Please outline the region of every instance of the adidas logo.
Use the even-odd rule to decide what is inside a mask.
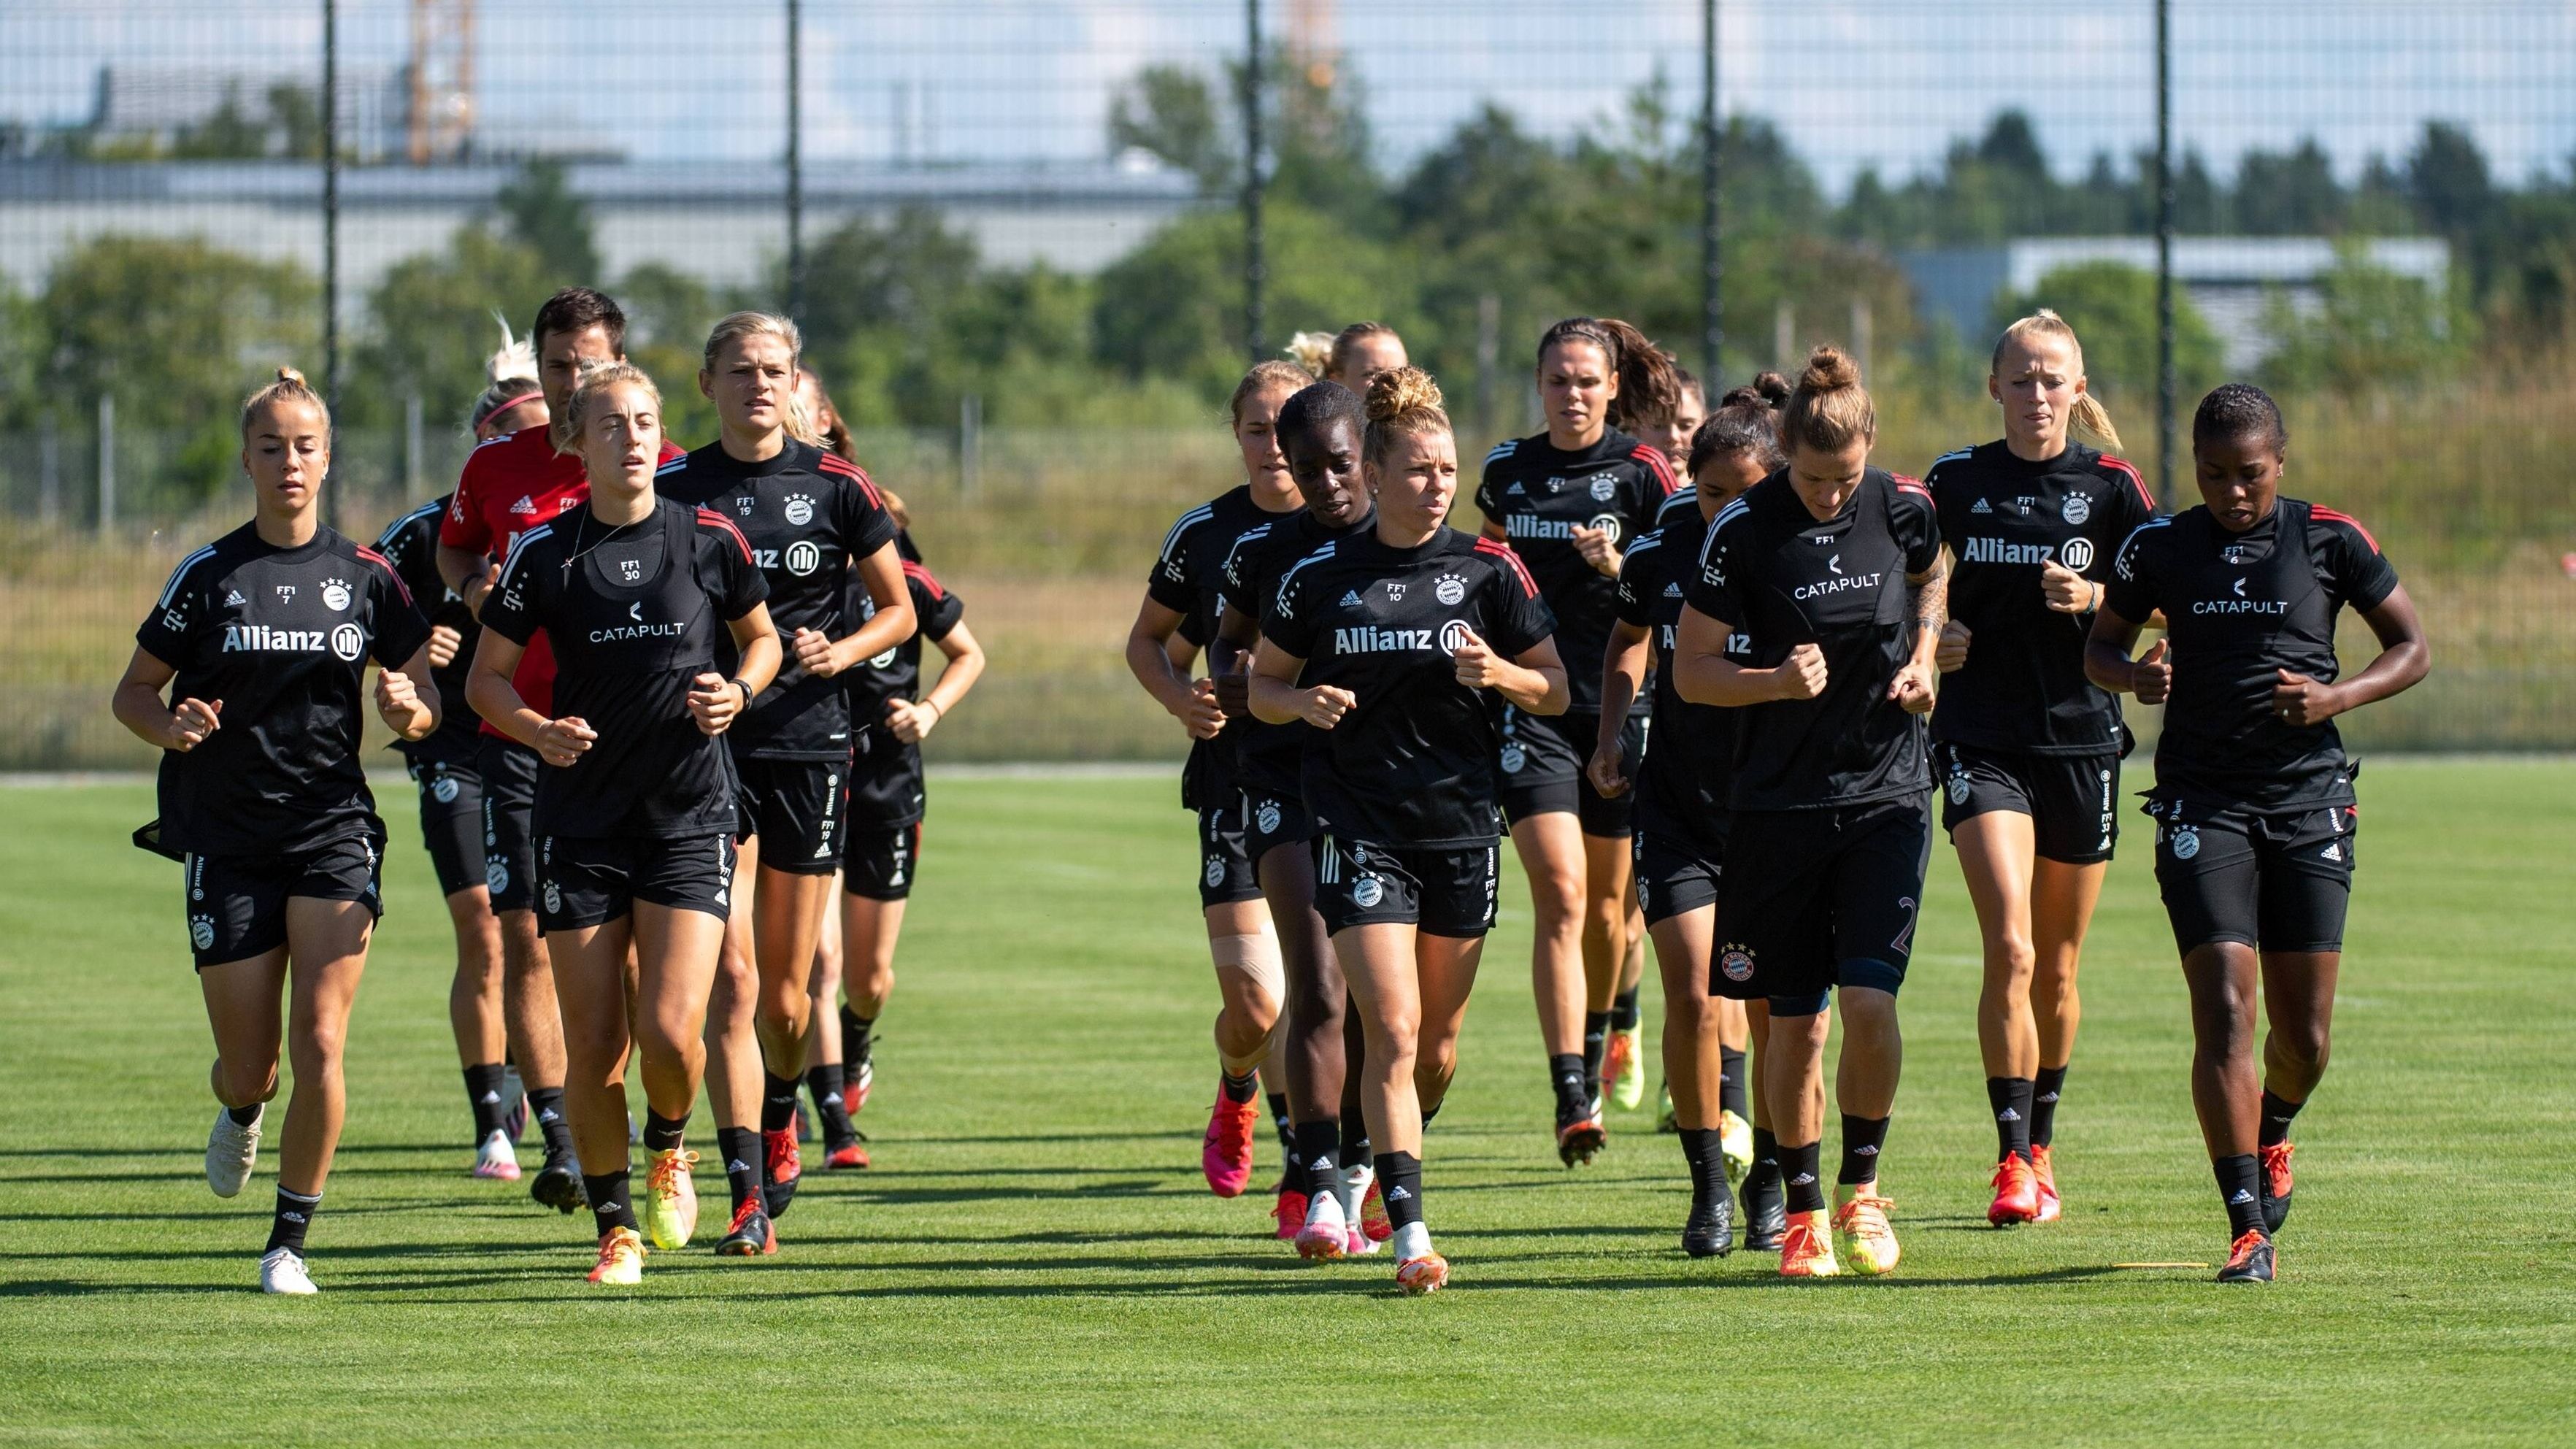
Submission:
[[[1354,608],[1362,606],[1363,601],[1356,591],[1346,591],[1341,601],[1341,606]]]
[[[224,602],[227,607],[238,607],[247,604],[244,596],[237,590],[231,590],[228,594]]]
[[[1405,1187],[1398,1185],[1385,1194],[1385,1200],[1389,1202],[1395,1202],[1411,1200],[1413,1196]]]
[[[2341,855],[2338,844],[2330,843],[2321,853],[2320,858],[2331,861],[2341,861]]]
[[[1986,499],[1980,497],[1973,504],[1970,510],[1971,514],[1986,515],[1993,511]]]
[[[725,1169],[728,1173],[737,1172],[742,1172],[750,1170],[748,1164],[737,1159],[728,1161]]]
[[[1880,1149],[1875,1146],[1864,1145],[1853,1150],[1853,1155],[1872,1157],[1878,1155]]]
[[[1817,1180],[1813,1174],[1802,1172],[1789,1180],[1789,1185],[1796,1186],[1806,1186],[1811,1185]]]
[[[1684,592],[1677,582],[1667,584],[1662,596],[1669,598],[1679,598],[1684,596]]]
[[[609,1202],[594,1210],[599,1213],[614,1213],[624,1210],[624,1205],[616,1202]]]
[[[2037,1097],[2036,1101],[2043,1104],[2055,1104],[2061,1099],[2057,1092],[2048,1092]]]
[[[534,516],[537,511],[530,495],[524,495],[509,508],[508,512],[515,516]]]
[[[478,1102],[482,1104],[497,1104],[500,1099],[498,1093],[494,1091],[487,1091],[478,1098]]]
[[[2006,1106],[1997,1116],[1996,1120],[2000,1122],[2013,1122],[2022,1120],[2020,1114],[2014,1109]]]
[[[2229,1199],[2231,1205],[2239,1203],[2255,1201],[2253,1193],[2241,1188]]]
[[[539,1114],[539,1122],[544,1123],[551,1123],[561,1120],[560,1113],[553,1108],[543,1109]]]

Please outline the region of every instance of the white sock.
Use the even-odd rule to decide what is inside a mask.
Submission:
[[[1426,1225],[1417,1221],[1397,1228],[1393,1240],[1398,1261],[1407,1261],[1432,1255],[1432,1242]]]
[[[1341,1169],[1337,1194],[1341,1200],[1345,1221],[1356,1223],[1360,1220],[1363,1201],[1373,1177],[1373,1167],[1361,1162]]]
[[[1311,1228],[1328,1228],[1337,1232],[1347,1232],[1350,1219],[1343,1209],[1338,1193],[1327,1193],[1312,1196],[1305,1225]]]

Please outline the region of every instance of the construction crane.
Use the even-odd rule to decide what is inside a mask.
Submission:
[[[1329,91],[1334,85],[1340,55],[1335,0],[1292,0],[1289,6],[1287,48],[1290,61],[1310,86],[1319,91]]]
[[[476,21],[474,0],[413,0],[407,128],[407,156],[412,165],[463,159],[470,148],[475,130],[474,67]]]

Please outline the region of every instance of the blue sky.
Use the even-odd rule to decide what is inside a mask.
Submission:
[[[2030,109],[2062,170],[2074,171],[2099,147],[2124,156],[2151,132],[2150,6],[2143,0],[2036,7],[1983,0],[1730,0],[1722,29],[1724,104],[1774,118],[1834,186],[1865,162],[1901,176],[2008,104]],[[2428,115],[2466,122],[2509,179],[2576,154],[2576,0],[2176,0],[2178,125],[2183,139],[2228,162],[2248,144],[2284,146],[2313,133],[2349,173],[2371,149],[2400,154]],[[1241,7],[1232,0],[806,0],[807,152],[824,158],[1097,159],[1104,113],[1116,82],[1150,61],[1213,66],[1242,45]],[[781,122],[783,4],[584,0],[484,4],[478,87],[486,127],[504,139],[615,137],[633,155],[702,160],[774,156]],[[1550,134],[1601,121],[1661,65],[1684,106],[1698,101],[1697,1],[1341,0],[1336,31],[1390,160],[1414,154],[1488,99]],[[85,115],[99,64],[218,64],[268,74],[297,68],[319,43],[318,5],[126,0],[11,0],[0,8],[0,116],[55,121]],[[343,0],[344,63],[380,75],[403,57],[410,8],[399,0]],[[1290,0],[1267,0],[1273,26],[1284,26]]]

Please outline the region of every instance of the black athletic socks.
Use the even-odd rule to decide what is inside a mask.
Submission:
[[[473,1117],[475,1142],[479,1145],[502,1127],[508,1104],[503,1102],[502,1085],[508,1069],[501,1062],[464,1067],[462,1073],[466,1092]]]
[[[1778,1150],[1787,1211],[1793,1213],[1822,1211],[1827,1206],[1820,1166],[1821,1143],[1798,1146],[1781,1146]]]
[[[2034,1084],[2033,1079],[2014,1077],[1987,1077],[1986,1085],[1998,1140],[1997,1161],[2011,1155],[2030,1160],[2035,1136],[2033,1118]]]
[[[1593,1087],[1594,1079],[1588,1077],[1585,1057],[1576,1054],[1560,1053],[1549,1056],[1549,1066],[1557,1102],[1557,1119],[1559,1127],[1588,1118],[1591,1114],[1590,1102],[1595,1094]]]
[[[1584,1073],[1583,1082],[1587,1100],[1601,1097],[1601,1074],[1605,1059],[1607,1037],[1611,1016],[1609,1012],[1586,1012],[1582,1060]]]
[[[280,1186],[276,1190],[272,1229],[263,1253],[284,1247],[303,1257],[310,1220],[321,1200],[320,1193],[308,1196],[295,1193]]]
[[[659,1152],[681,1147],[688,1118],[686,1113],[675,1119],[662,1117],[648,1106],[646,1120],[642,1134],[642,1144],[647,1151]]]
[[[874,1018],[860,1019],[846,1001],[838,1008],[843,1035],[843,1052],[845,1068],[853,1074],[859,1066],[870,1061],[872,1031]]]
[[[582,1179],[587,1199],[592,1208],[598,1235],[604,1237],[614,1228],[621,1227],[640,1232],[640,1224],[631,1200],[630,1173],[622,1171],[616,1173],[595,1175],[584,1174]]]
[[[1769,1130],[1756,1127],[1753,1131],[1753,1161],[1747,1177],[1747,1192],[1762,1186],[1779,1183],[1782,1176],[1779,1148],[1775,1134]]]
[[[1324,1118],[1296,1124],[1297,1154],[1304,1173],[1303,1189],[1311,1198],[1337,1191],[1339,1182],[1339,1151],[1344,1132],[1341,1118]]]
[[[1286,1095],[1281,1092],[1267,1092],[1266,1099],[1283,1152],[1292,1165],[1298,1155],[1296,1129],[1292,1121]]]
[[[1616,994],[1609,1022],[1611,1029],[1619,1031],[1634,1030],[1641,1025],[1642,1014],[1639,999],[1639,988],[1633,986]]]
[[[231,1122],[238,1126],[249,1126],[259,1121],[264,1109],[264,1103],[254,1103],[244,1106],[226,1108],[226,1115]]]
[[[1842,1156],[1838,1182],[1846,1186],[1873,1183],[1878,1180],[1880,1153],[1889,1125],[1889,1119],[1884,1117],[1872,1119],[1843,1114],[1841,1118],[1842,1132]]]
[[[805,1074],[807,1089],[813,1098],[827,1148],[835,1150],[856,1140],[856,1128],[847,1110],[844,1092],[844,1066],[838,1062],[811,1066]]]
[[[1679,1133],[1684,1154],[1689,1167],[1694,1205],[1725,1199],[1729,1194],[1722,1144],[1722,1134],[1719,1130],[1682,1128]]]
[[[2238,1154],[2213,1159],[2213,1171],[2229,1218],[2231,1238],[2249,1231],[2262,1231],[2265,1227],[2258,1160],[2256,1154]]]
[[[2277,1096],[2267,1088],[2261,1095],[2261,1117],[2258,1133],[2258,1144],[2265,1147],[2275,1146],[2287,1141],[2291,1123],[2304,1104],[2300,1102],[2291,1102]]]
[[[1240,1104],[1252,1102],[1258,1094],[1258,1081],[1257,1072],[1247,1073],[1239,1077],[1221,1071],[1221,1086],[1224,1097],[1230,1102]]]
[[[1747,1054],[1743,1051],[1721,1047],[1721,1079],[1718,1103],[1722,1112],[1730,1112],[1749,1122],[1750,1116],[1747,1076]]]
[[[1399,1230],[1407,1225],[1423,1221],[1421,1160],[1415,1154],[1402,1152],[1376,1153],[1374,1160],[1376,1176],[1381,1190],[1382,1200],[1392,1226]]]
[[[2068,1069],[2064,1067],[2040,1067],[2035,1078],[2029,1137],[2033,1147],[2046,1147],[2052,1144],[2054,1118]]]
[[[1339,1160],[1347,1166],[1372,1160],[1373,1154],[1364,1118],[1359,1112],[1349,1112],[1339,1118]],[[1426,1127],[1431,1117],[1437,1110],[1437,1103],[1422,1111]]]
[[[718,1127],[716,1137],[719,1151],[722,1155],[732,1206],[737,1211],[745,1200],[760,1191],[763,1182],[764,1160],[763,1144],[759,1133],[748,1127]]]
[[[528,1089],[527,1097],[543,1139],[546,1158],[550,1162],[570,1162],[575,1156],[568,1122],[562,1109],[563,1088],[559,1087]]]
[[[794,1126],[798,1083],[796,1079],[779,1077],[764,1070],[763,1077],[764,1094],[761,1115],[761,1130],[765,1133],[791,1130]]]

